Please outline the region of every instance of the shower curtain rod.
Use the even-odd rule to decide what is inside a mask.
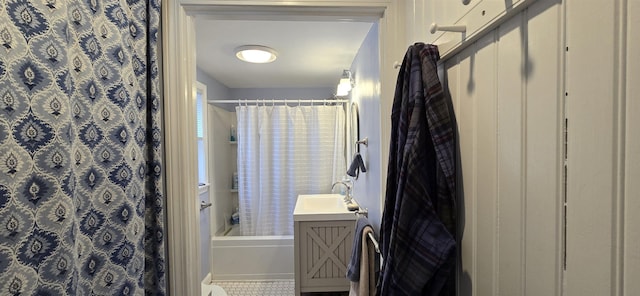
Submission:
[[[315,104],[338,103],[347,103],[350,101],[346,99],[334,99],[331,98],[327,99],[273,99],[241,100],[243,99],[231,100],[209,100],[208,103],[232,104],[245,105],[251,104],[256,105],[265,104],[263,105],[278,104]]]

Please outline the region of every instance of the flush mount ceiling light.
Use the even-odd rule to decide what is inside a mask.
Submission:
[[[237,58],[243,61],[253,63],[269,63],[274,61],[277,57],[277,52],[271,48],[265,46],[257,45],[246,45],[235,48]]]

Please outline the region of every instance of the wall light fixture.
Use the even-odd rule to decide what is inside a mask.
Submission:
[[[336,96],[347,96],[351,90],[354,84],[353,78],[352,74],[350,70],[343,70],[343,73],[336,90]]]

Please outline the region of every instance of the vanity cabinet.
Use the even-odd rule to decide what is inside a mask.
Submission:
[[[296,295],[307,292],[319,292],[348,291],[351,285],[346,277],[346,269],[351,256],[355,223],[355,218],[346,220],[318,221],[294,221],[295,278]]]

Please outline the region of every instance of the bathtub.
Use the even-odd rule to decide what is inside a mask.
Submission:
[[[293,236],[239,236],[237,227],[234,227],[231,232],[224,236],[213,236],[211,246],[212,280],[265,280],[294,279],[294,245]]]

